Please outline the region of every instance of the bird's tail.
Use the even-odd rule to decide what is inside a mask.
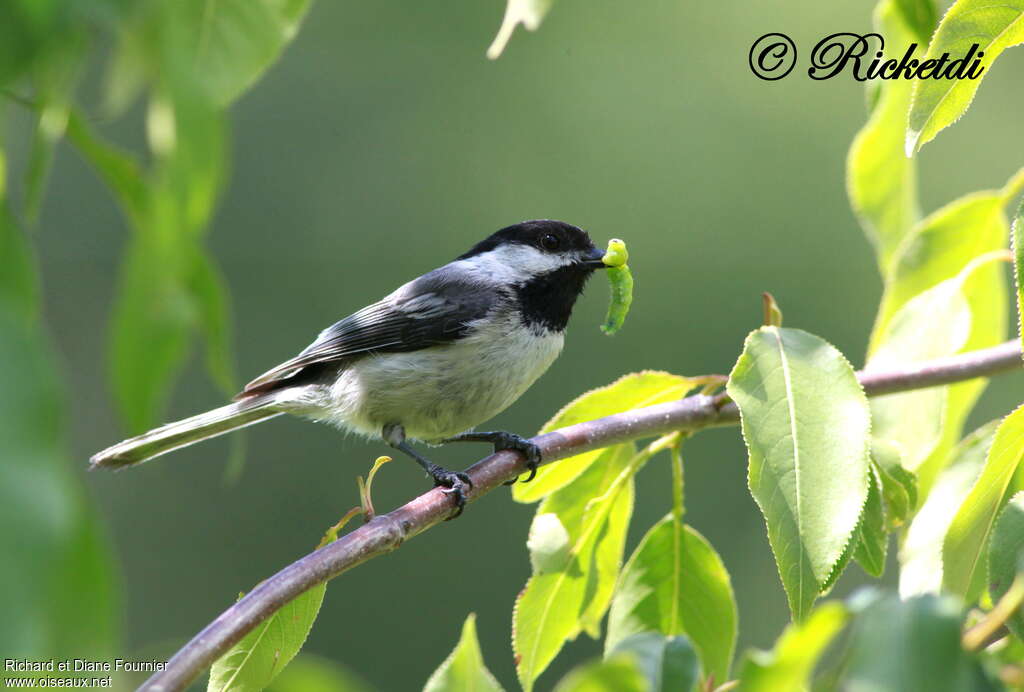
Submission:
[[[261,421],[284,412],[276,405],[275,397],[270,394],[248,398],[204,413],[159,427],[143,434],[123,441],[92,456],[90,460],[90,468],[123,468],[143,462],[169,452]]]

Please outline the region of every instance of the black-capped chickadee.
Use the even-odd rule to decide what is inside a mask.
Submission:
[[[533,220],[502,228],[451,262],[405,284],[381,300],[327,327],[306,350],[250,382],[231,404],[153,430],[110,447],[90,458],[92,468],[118,468],[133,465],[185,446],[289,412],[382,441],[416,459],[438,486],[447,487],[460,513],[470,481],[467,474],[452,472],[433,463],[409,446],[409,439],[432,444],[454,441],[491,442],[496,450],[511,449],[523,453],[533,478],[541,451],[526,439],[508,432],[466,432],[510,406],[544,373],[560,353],[570,312],[593,270],[603,268],[603,252],[595,247],[585,230],[554,220]]]

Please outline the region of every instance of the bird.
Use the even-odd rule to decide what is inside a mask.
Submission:
[[[499,229],[450,262],[409,281],[390,294],[325,328],[306,349],[249,382],[230,404],[157,428],[112,446],[90,457],[90,468],[118,469],[136,465],[180,448],[284,414],[296,415],[382,442],[412,458],[454,500],[454,516],[461,514],[472,483],[468,475],[438,466],[410,444],[415,441],[432,446],[453,442],[487,442],[497,450],[515,450],[524,456],[531,481],[541,460],[541,449],[522,436],[506,431],[479,432],[474,429],[510,406],[551,366],[562,350],[566,328],[574,306],[591,274],[605,266],[587,231],[562,221],[543,219],[518,223]]]

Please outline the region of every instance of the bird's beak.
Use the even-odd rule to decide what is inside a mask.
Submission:
[[[582,264],[593,269],[603,269],[607,268],[602,259],[605,255],[605,251],[595,247],[589,250],[582,261]]]

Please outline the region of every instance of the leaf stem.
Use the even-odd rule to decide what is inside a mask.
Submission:
[[[683,461],[681,453],[682,440],[681,436],[676,444],[670,449],[671,459],[671,465],[673,480],[672,488],[673,500],[673,516],[677,522],[681,522],[683,518],[685,510],[684,505],[684,474]]]
[[[986,647],[1006,633],[1005,624],[1021,607],[1024,602],[1024,575],[1018,574],[1008,590],[989,613],[979,622],[965,632],[962,639],[962,646],[969,651],[976,651]]]

